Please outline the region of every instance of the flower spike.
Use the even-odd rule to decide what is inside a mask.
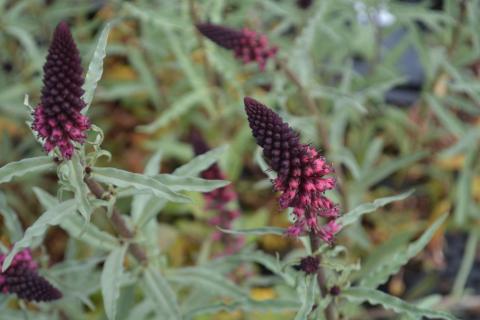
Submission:
[[[200,33],[222,47],[229,50],[233,50],[236,58],[243,61],[245,64],[253,61],[257,62],[261,71],[264,71],[268,59],[274,57],[278,51],[277,47],[271,46],[270,47],[268,39],[265,35],[261,35],[252,30],[245,28],[239,30],[219,25],[207,23],[200,24],[195,25]]]
[[[237,193],[232,185],[229,185],[204,193],[205,205],[205,209],[218,213],[208,221],[210,225],[220,227],[223,229],[231,229],[233,222],[240,216],[240,212],[237,208]],[[212,240],[223,242],[225,246],[222,255],[227,255],[236,253],[241,249],[244,243],[244,237],[236,237],[227,234],[217,229],[212,236]],[[198,130],[191,130],[190,139],[195,155],[200,155],[210,151],[209,147]],[[226,176],[215,162],[208,168],[201,172],[201,177],[210,180],[226,180]]]
[[[79,112],[85,107],[85,103],[82,99],[83,91],[82,86],[84,82],[82,66],[78,50],[67,23],[61,21],[56,28],[48,52],[44,68],[43,86],[40,104],[34,109],[32,128],[44,141],[44,149],[48,153],[57,147],[64,158],[69,160],[72,156],[74,151],[73,142],[84,143],[86,136],[86,130],[90,128],[90,123],[87,117]]]
[[[273,183],[276,190],[282,192],[279,202],[281,208],[291,207],[296,220],[293,226],[288,229],[287,233],[292,236],[299,236],[308,232],[312,232],[326,242],[331,243],[340,227],[335,220],[339,216],[338,207],[324,195],[325,191],[333,189],[336,182],[334,177],[328,176],[333,173],[333,169],[319,153],[316,149],[311,146],[300,143],[298,134],[273,111],[254,99],[245,96],[244,103],[250,127],[258,145],[263,148],[263,154],[270,167],[279,174]],[[328,221],[325,225],[321,225],[321,219]]]
[[[58,289],[54,287],[45,279],[38,274],[38,267],[35,261],[33,260],[29,249],[26,249],[16,254],[9,268],[4,272],[0,272],[0,293],[7,294],[16,294],[21,299],[28,301],[46,302],[59,299],[62,297],[62,293]],[[5,259],[5,255],[0,255],[0,266]]]

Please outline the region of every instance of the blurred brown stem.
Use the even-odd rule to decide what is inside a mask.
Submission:
[[[116,207],[114,207],[111,214],[110,221],[116,233],[126,240],[129,241],[133,240],[135,235],[128,227],[125,221],[120,213]],[[84,181],[92,193],[99,199],[104,199],[105,189],[97,182],[87,175],[84,179]],[[138,244],[134,243],[130,243],[128,248],[130,252],[137,260],[140,264],[145,265],[149,262],[146,254],[142,248]]]
[[[328,294],[328,290],[326,282],[326,277],[323,267],[319,266],[316,276],[317,284],[319,288],[320,294],[322,298],[326,298]],[[326,320],[336,320],[336,314],[334,308],[334,304],[333,299],[327,306],[324,311],[324,313]],[[319,248],[319,239],[314,232],[310,232],[309,236],[312,253],[315,253]]]

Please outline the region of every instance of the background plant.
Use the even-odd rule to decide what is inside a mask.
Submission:
[[[414,318],[416,311],[371,289],[378,287],[412,302],[418,307],[435,311],[447,308],[465,318],[467,301],[476,301],[475,285],[478,218],[478,67],[478,3],[474,1],[443,1],[443,11],[433,10],[427,1],[418,5],[396,2],[366,1],[364,11],[351,1],[314,1],[307,11],[296,7],[295,1],[190,1],[149,1],[88,3],[73,7],[69,1],[55,1],[45,6],[43,1],[3,2],[1,18],[2,65],[0,97],[2,141],[1,164],[43,155],[24,122],[29,120],[29,109],[21,105],[26,93],[32,105],[39,100],[43,61],[53,28],[59,20],[67,18],[82,55],[84,68],[95,84],[101,75],[89,115],[106,136],[102,148],[112,153],[112,161],[100,156],[96,165],[106,187],[113,185],[99,202],[90,196],[88,205],[112,209],[113,202],[137,235],[136,241],[146,248],[154,264],[146,273],[129,257],[122,263],[126,248],[118,242],[102,208],[92,214],[90,225],[74,214],[29,244],[43,268],[46,276],[71,296],[57,303],[36,308],[12,306],[11,297],[2,306],[2,316],[16,318],[23,311],[37,318],[54,316],[76,318],[112,316],[117,293],[117,318],[156,318],[155,311],[174,305],[171,299],[176,295],[182,315],[200,318],[209,311],[222,318],[225,308],[232,317],[292,318],[300,309],[309,314],[315,289],[303,274],[291,268],[305,254],[300,243],[275,234],[265,226],[287,227],[287,215],[280,213],[269,182],[259,169],[262,160],[250,134],[241,101],[248,94],[271,106],[301,134],[302,141],[320,147],[336,168],[339,187],[333,197],[344,213],[380,210],[353,222],[339,234],[336,249],[322,252],[326,270],[333,270],[332,281],[343,289],[337,303],[347,317],[395,316],[361,304],[364,297]],[[208,219],[198,187],[186,182],[191,204],[172,204],[147,194],[136,194],[132,203],[129,199],[137,190],[118,183],[119,169],[155,177],[162,171],[193,178],[216,159],[237,190],[242,214],[235,224],[236,230],[249,229],[244,253],[211,261]],[[59,205],[53,196],[59,190],[60,201],[86,193],[74,162],[59,166],[69,178],[59,189],[51,160],[42,156],[44,173],[36,175],[16,167],[2,176],[4,197],[0,203],[3,222],[2,242],[7,246],[22,238],[22,231],[38,220],[40,203],[47,212]],[[276,62],[270,61],[262,74],[254,64],[242,66],[229,52],[200,37],[193,24],[206,20],[236,28],[247,26],[266,35],[279,49]],[[399,107],[385,102],[385,93],[406,79],[398,67],[402,54],[411,47],[418,52],[424,76],[418,100],[410,107]],[[204,162],[197,160],[182,170],[176,169],[194,158],[187,135],[191,126],[199,128],[211,146],[229,145],[228,149],[214,149]],[[442,253],[454,244],[452,233],[467,235],[454,257],[442,262]],[[401,27],[407,33],[393,49],[385,50],[381,42]],[[386,9],[395,17],[394,24],[381,28],[373,13]],[[98,130],[91,135],[92,156],[106,153],[99,149],[101,134]],[[168,284],[176,294],[137,283],[139,278],[163,288]],[[356,67],[358,60],[368,62],[367,72],[360,73]],[[415,192],[408,197],[389,197],[415,187]],[[454,261],[460,261],[449,278],[441,270],[448,270]],[[437,285],[440,276],[453,284],[445,289]],[[102,277],[102,266],[121,282]],[[451,212],[442,228],[438,219],[446,212]],[[381,205],[396,199],[404,199],[381,209]],[[105,310],[99,294],[102,290],[107,306]],[[175,179],[170,176],[162,181],[168,185]],[[29,174],[10,181],[12,171],[17,176]],[[93,85],[85,97],[93,98]]]

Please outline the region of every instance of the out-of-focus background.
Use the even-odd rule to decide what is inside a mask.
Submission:
[[[91,110],[92,122],[105,132],[104,148],[113,153],[112,161],[108,165],[142,173],[148,159],[160,149],[162,156],[162,172],[170,172],[193,157],[190,133],[198,131],[212,148],[228,144],[229,148],[219,165],[236,190],[241,216],[234,222],[237,227],[288,226],[287,216],[281,213],[270,183],[258,165],[256,146],[247,123],[242,102],[244,95],[252,96],[279,112],[300,134],[303,141],[319,147],[336,169],[339,187],[333,195],[343,213],[365,201],[411,189],[416,191],[409,198],[363,218],[362,222],[340,234],[337,242],[348,247],[351,262],[377,252],[379,258],[416,238],[421,230],[445,212],[449,212],[448,223],[438,232],[425,250],[411,261],[383,287],[385,291],[408,300],[439,294],[453,298],[444,300],[465,319],[480,319],[480,254],[477,246],[480,227],[480,144],[480,1],[466,1],[294,0],[112,1],[9,0],[0,2],[0,164],[43,153],[27,125],[29,111],[23,104],[26,93],[32,106],[39,102],[43,65],[52,32],[59,21],[64,20],[70,24],[86,69],[101,31],[107,22],[113,21],[103,73]],[[174,267],[195,264],[205,241],[215,229],[207,221],[214,214],[205,209],[201,194],[193,194],[195,201],[189,206],[168,206],[158,217],[163,229],[159,244]],[[255,64],[242,65],[230,52],[219,47],[197,33],[193,23],[207,21],[235,28],[248,27],[264,34],[279,48],[278,55],[295,75],[298,84],[272,59],[264,72],[260,72]],[[58,190],[54,174],[24,178],[0,187],[26,228],[42,211],[31,186],[40,186],[54,194]],[[247,237],[245,245],[256,245],[266,253],[286,256],[299,245],[295,240],[277,236]],[[68,235],[58,228],[52,228],[44,243],[50,259],[46,264],[52,265],[65,259]],[[261,299],[277,294],[272,288],[262,286],[251,294]],[[238,271],[238,277],[266,273],[263,269]],[[315,102],[314,111],[305,104],[305,94]],[[374,257],[368,259],[366,271],[376,263]],[[119,207],[127,212],[129,203],[119,202]],[[99,224],[108,225],[98,216]]]

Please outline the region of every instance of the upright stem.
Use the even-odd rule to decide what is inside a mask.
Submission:
[[[133,240],[135,235],[128,227],[125,221],[120,213],[116,207],[114,207],[111,214],[110,221],[116,233],[124,239],[128,241]],[[87,175],[84,179],[84,181],[89,188],[92,193],[99,199],[104,199],[105,189],[97,182]],[[128,249],[130,252],[137,260],[140,264],[145,265],[149,262],[145,252],[138,244],[134,243],[130,243]]]
[[[323,267],[319,266],[316,276],[317,284],[322,298],[326,298],[328,294],[328,289],[326,283],[326,277]],[[328,320],[336,320],[336,316],[333,299],[327,306],[324,311],[325,318]],[[313,253],[317,251],[319,247],[319,240],[317,236],[316,236],[314,232],[310,232],[309,236],[311,248]]]

